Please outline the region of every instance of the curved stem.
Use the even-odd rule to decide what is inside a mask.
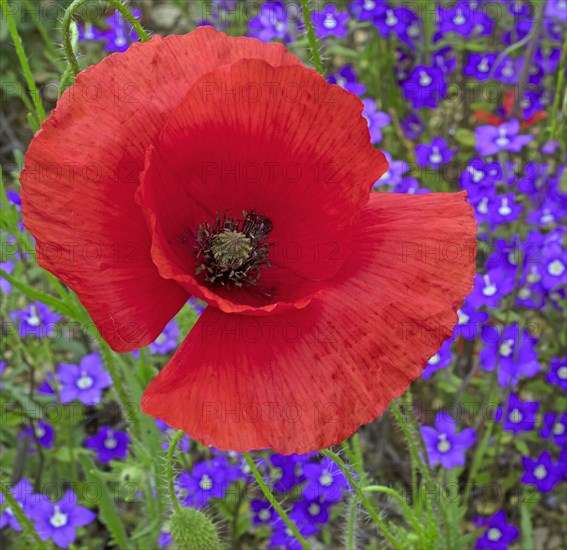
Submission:
[[[178,443],[185,433],[180,429],[175,435],[172,440],[169,447],[167,455],[167,480],[169,495],[172,504],[175,510],[178,511],[181,509],[176,497],[174,488],[173,469],[173,457]]]
[[[311,9],[309,4],[309,0],[301,0],[302,11],[308,39],[313,58],[313,61],[316,69],[319,74],[324,75],[324,69],[317,46],[315,33],[311,17]]]
[[[26,80],[36,111],[39,123],[41,123],[46,117],[45,111],[42,104],[25,52],[23,48],[22,41],[11,13],[6,0],[0,0],[3,12],[7,22],[8,26],[24,76]]]
[[[24,531],[32,537],[35,541],[36,548],[43,550],[47,548],[46,544],[43,542],[33,524],[28,518],[12,494],[6,487],[4,483],[0,483],[0,491],[4,496],[13,514]]]
[[[266,498],[277,512],[279,516],[289,529],[300,544],[304,550],[309,550],[309,546],[301,534],[297,527],[274,497],[264,480],[253,460],[249,454],[245,452],[243,455],[248,466]]]
[[[320,451],[322,455],[333,461],[340,469],[357,496],[360,498],[361,503],[376,525],[394,549],[398,550],[402,550],[402,546],[400,544],[395,538],[386,524],[380,517],[375,508],[368,499],[363,490],[358,485],[349,469],[341,458],[333,452],[327,449],[325,449]]]
[[[348,518],[346,540],[346,546],[347,550],[356,550],[356,528],[355,530],[356,522],[356,515],[358,503],[358,498],[356,495],[352,495],[352,498],[350,499],[348,511]]]
[[[82,5],[92,0],[74,0],[70,5],[65,12],[62,23],[63,45],[68,62],[74,74],[77,75],[81,70],[75,54],[73,50],[70,29],[71,22],[75,13]],[[150,38],[139,22],[126,6],[119,0],[104,0],[104,2],[119,11],[131,24],[133,28],[143,42],[147,42]]]

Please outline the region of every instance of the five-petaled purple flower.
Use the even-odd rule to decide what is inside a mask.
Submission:
[[[522,462],[524,469],[524,473],[521,479],[522,483],[535,485],[540,492],[545,493],[551,492],[563,476],[563,470],[561,466],[553,463],[551,456],[547,451],[543,451],[538,458],[534,460],[526,456],[522,457]]]
[[[475,131],[476,146],[478,153],[484,156],[494,155],[501,151],[520,152],[523,147],[533,139],[533,135],[519,135],[520,125],[517,119],[513,119],[498,126],[489,126],[491,125],[477,127]]]
[[[482,536],[480,536],[475,545],[475,550],[507,550],[509,544],[517,540],[520,531],[514,526],[507,523],[506,515],[504,510],[500,510],[487,520],[486,518],[475,518],[475,523],[480,526],[486,526],[486,529]]]
[[[495,412],[495,419],[500,422],[503,420],[503,426],[504,430],[509,431],[516,434],[522,431],[530,431],[534,430],[537,419],[537,415],[539,408],[539,403],[534,401],[522,402],[516,394],[512,392],[509,397],[508,403],[506,407],[498,407]]]
[[[332,4],[327,4],[322,11],[313,13],[312,18],[316,35],[320,38],[326,38],[330,36],[335,36],[341,38],[347,35],[347,21],[349,17],[348,13],[337,11],[337,8]]]
[[[41,539],[45,541],[51,539],[58,547],[67,548],[75,541],[76,535],[76,528],[87,525],[97,518],[94,513],[88,509],[77,504],[77,496],[71,490],[67,490],[65,494],[61,500],[52,504],[47,497],[38,502],[33,504],[28,515],[34,522],[37,531]]]
[[[59,364],[57,370],[57,378],[60,385],[60,398],[62,403],[69,403],[76,399],[86,405],[93,405],[99,403],[101,399],[103,390],[112,385],[112,380],[109,373],[105,370],[100,356],[96,353],[91,353],[82,358],[79,365],[71,364]]]
[[[22,339],[28,335],[33,335],[37,338],[48,337],[54,332],[55,324],[63,317],[50,311],[47,305],[40,302],[35,302],[29,305],[27,309],[14,311],[10,312],[10,316],[13,321],[19,321],[19,334]]]
[[[466,428],[458,434],[455,420],[450,416],[441,410],[435,417],[435,427],[425,426],[421,427],[420,431],[424,441],[429,461],[432,466],[440,464],[447,469],[451,469],[457,466],[463,466],[465,462],[465,451],[474,444],[476,440],[476,434],[472,428]]]
[[[103,426],[96,434],[85,439],[84,446],[97,452],[97,458],[101,463],[106,464],[113,460],[124,460],[127,456],[130,438],[126,431],[117,431],[112,429],[107,426]]]
[[[320,463],[308,463],[303,466],[303,472],[307,481],[303,491],[304,497],[313,500],[323,497],[327,502],[335,502],[341,500],[344,490],[348,488],[348,483],[342,472],[334,462],[325,457]]]

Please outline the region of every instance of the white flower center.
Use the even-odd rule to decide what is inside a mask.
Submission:
[[[46,434],[45,429],[40,426],[37,426],[34,431],[37,438],[40,439]]]
[[[567,380],[567,366],[563,366],[559,368],[557,372],[558,377],[563,380]]]
[[[430,358],[428,362],[430,365],[434,365],[438,364],[440,360],[440,356],[439,353],[436,353],[435,355]]]
[[[541,280],[541,276],[538,274],[537,270],[533,265],[530,270],[530,272],[527,276],[527,281],[532,284],[537,282]]]
[[[509,414],[509,419],[512,423],[516,424],[521,422],[523,418],[523,415],[519,409],[515,408]]]
[[[331,30],[337,27],[337,22],[335,19],[333,14],[327,14],[324,19],[323,26],[327,29]]]
[[[457,25],[461,25],[465,24],[467,20],[460,9],[458,9],[456,14],[454,18],[453,19],[453,23]]]
[[[374,0],[365,0],[364,5],[364,10],[370,11],[373,10],[376,6],[376,4]]]
[[[461,324],[467,324],[470,318],[470,317],[459,309],[457,312],[458,318],[458,323]]]
[[[446,434],[439,434],[438,439],[437,448],[439,452],[444,453],[448,452],[451,448],[451,444],[450,443],[446,438]]]
[[[497,528],[493,527],[488,530],[487,534],[487,538],[491,541],[499,541],[502,536],[502,532]]]
[[[398,22],[398,20],[392,10],[388,10],[386,14],[386,22],[385,20],[386,25],[391,26],[395,26]]]
[[[323,486],[325,487],[329,487],[333,482],[333,478],[331,474],[327,471],[325,469],[319,479],[319,483]]]
[[[483,197],[479,203],[477,207],[478,212],[482,214],[486,214],[488,211],[488,199],[487,197]]]
[[[267,521],[269,520],[271,515],[269,511],[269,510],[264,508],[264,509],[261,510],[258,515],[259,519],[263,521]]]
[[[277,32],[281,32],[285,30],[286,28],[286,27],[285,23],[278,21],[274,24],[275,29]]]
[[[484,57],[478,65],[477,68],[479,72],[486,72],[490,69],[489,68],[488,62]]]
[[[419,82],[420,86],[425,87],[429,86],[432,82],[432,78],[424,71],[420,71],[419,74]]]
[[[501,205],[498,210],[499,214],[503,216],[507,216],[511,214],[512,210],[509,205],[509,203],[508,198],[503,198],[501,204]]]
[[[118,444],[117,440],[114,438],[113,433],[112,431],[108,431],[106,439],[105,437],[104,444],[105,448],[109,449],[110,450],[116,448]]]
[[[310,515],[315,516],[319,514],[320,510],[320,505],[316,503],[311,503],[308,509]]]
[[[558,276],[562,275],[565,270],[565,265],[558,259],[554,259],[548,266],[548,273],[554,276]]]
[[[541,480],[545,478],[548,474],[547,470],[544,465],[539,464],[534,470],[534,475],[536,479]]]
[[[430,160],[432,164],[436,164],[440,163],[443,159],[442,155],[440,155],[438,146],[433,146],[432,148],[432,152],[429,157]]]
[[[506,133],[506,129],[505,129],[501,127],[499,129],[499,136],[496,140],[496,144],[502,147],[509,144],[510,143],[510,139],[508,138]]]
[[[165,342],[167,339],[167,335],[163,332],[156,338],[155,342],[158,344],[161,344]]]
[[[531,296],[531,292],[528,288],[524,287],[518,291],[518,294],[521,299],[526,299],[530,297]]]
[[[544,209],[543,211],[543,215],[541,216],[540,221],[542,224],[546,224],[551,223],[555,220],[555,216],[548,210],[550,209]]]
[[[512,354],[514,346],[514,340],[512,339],[507,339],[500,345],[499,350],[499,354],[504,357],[508,357]]]
[[[81,374],[80,378],[77,379],[76,384],[78,388],[83,390],[88,389],[92,386],[94,382],[93,378],[88,375],[85,371],[82,371]]]
[[[565,432],[565,425],[561,422],[556,422],[553,427],[553,434],[556,435],[563,435]]]
[[[495,295],[497,291],[497,287],[491,282],[488,274],[487,274],[483,276],[483,278],[485,285],[482,291],[482,293],[486,296],[490,296],[488,297]]]
[[[31,305],[30,310],[30,314],[27,318],[26,320],[29,325],[35,327],[40,325],[41,321],[36,307]]]
[[[199,483],[199,486],[201,489],[206,491],[211,489],[213,485],[212,479],[211,479],[209,475],[205,474],[204,474],[201,479]]]
[[[64,527],[67,523],[68,515],[60,512],[59,506],[56,505],[54,508],[54,514],[50,517],[49,521],[52,526],[56,528]]]

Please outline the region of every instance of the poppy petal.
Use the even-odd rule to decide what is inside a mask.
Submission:
[[[374,193],[365,209],[353,243],[353,253],[343,268],[329,283],[327,290],[302,309],[266,317],[226,314],[213,307],[207,309],[165,369],[151,382],[142,399],[142,410],[208,445],[239,451],[271,447],[282,454],[310,452],[340,442],[362,424],[373,420],[420,375],[428,360],[451,334],[457,319],[456,311],[472,288],[475,269],[476,223],[465,193],[410,195]]]
[[[227,312],[275,311],[274,303],[304,306],[320,286],[311,283],[332,278],[350,254],[353,231],[373,184],[387,168],[385,156],[370,145],[367,121],[362,116],[363,105],[356,96],[335,85],[331,85],[315,72],[302,66],[274,67],[260,60],[243,60],[232,65],[219,68],[198,80],[170,117],[156,146],[150,149],[137,199],[144,208],[154,235],[152,254],[161,274],[178,282],[190,292]],[[262,273],[257,286],[237,293],[213,292],[199,283],[195,276],[195,245],[197,228],[206,222],[213,223],[218,213],[241,217],[242,211],[253,211],[268,218],[273,226],[268,238],[272,243],[270,262],[274,267]],[[259,291],[263,285],[268,290],[262,295]]]
[[[57,106],[34,138],[25,158],[25,167],[21,176],[24,223],[35,238],[38,263],[55,275],[77,293],[105,340],[118,352],[136,349],[152,342],[189,297],[189,293],[174,282],[161,277],[150,256],[151,238],[143,215],[134,198],[147,147],[156,139],[168,116],[199,77],[220,66],[246,58],[259,58],[275,65],[298,64],[300,60],[289,54],[281,44],[265,44],[255,39],[230,37],[209,27],[204,27],[184,36],[153,37],[147,44],[134,43],[125,53],[111,55],[78,75],[75,85],[65,91]]]

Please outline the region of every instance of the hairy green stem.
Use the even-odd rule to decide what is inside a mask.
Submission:
[[[352,495],[349,502],[348,507],[348,520],[347,524],[346,545],[347,550],[356,550],[356,521],[358,502],[359,498],[355,495]]]
[[[309,550],[309,545],[301,534],[294,522],[290,518],[277,501],[266,484],[254,461],[249,454],[245,452],[243,455],[250,470],[266,498],[270,503],[304,550]]]
[[[3,12],[7,22],[8,26],[16,51],[23,72],[27,83],[32,100],[34,104],[39,123],[40,123],[46,118],[46,114],[42,104],[40,96],[33,77],[29,63],[22,45],[22,41],[11,13],[6,0],[0,0]]]
[[[77,10],[84,4],[92,0],[74,0],[67,9],[63,17],[62,25],[63,43],[66,56],[69,64],[74,74],[76,75],[81,71],[77,58],[73,49],[70,28],[73,17]],[[119,0],[104,0],[104,2],[117,10],[123,15],[125,19],[129,21],[141,40],[144,42],[148,41],[150,38],[139,22],[127,7]]]
[[[337,465],[360,500],[363,506],[372,519],[375,524],[380,530],[384,536],[395,550],[402,550],[402,547],[391,532],[386,523],[379,515],[376,510],[363,491],[356,482],[350,470],[341,458],[337,454],[327,449],[325,449],[320,451],[322,455],[330,459]]]
[[[324,75],[324,69],[318,49],[313,25],[311,17],[311,10],[309,0],[301,0],[302,11],[308,39],[315,67],[319,74]]]
[[[171,502],[173,506],[176,511],[180,511],[181,508],[177,500],[175,493],[174,487],[173,464],[173,457],[178,443],[185,433],[180,429],[175,435],[172,440],[169,447],[167,455],[167,470],[166,472],[169,495]]]

